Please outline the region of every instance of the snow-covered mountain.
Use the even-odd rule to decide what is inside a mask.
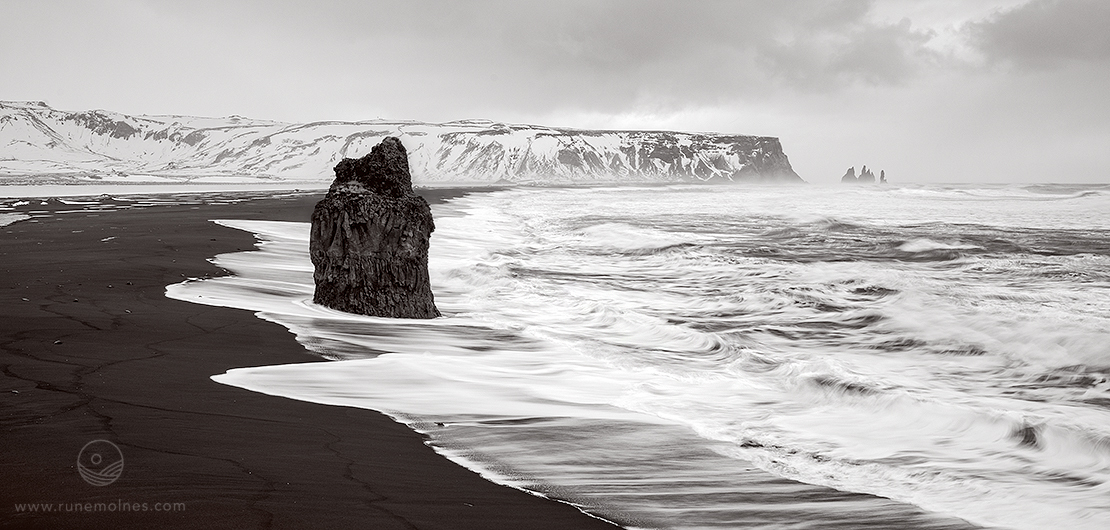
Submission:
[[[344,157],[362,157],[385,136],[398,136],[409,151],[414,184],[481,183],[540,183],[727,181],[802,181],[791,167],[777,137],[655,131],[618,131],[582,130],[470,120],[437,124],[408,121],[321,122],[293,124],[239,117],[208,118],[162,115],[131,116],[102,110],[75,112],[56,110],[41,102],[16,102],[0,101],[0,183],[57,181],[124,182],[206,179],[331,181],[335,164]]]

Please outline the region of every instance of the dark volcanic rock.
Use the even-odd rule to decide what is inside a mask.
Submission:
[[[397,137],[387,137],[366,156],[358,159],[343,159],[334,168],[336,178],[332,185],[332,190],[341,183],[356,182],[368,191],[384,196],[398,198],[414,195],[406,151]]]
[[[871,184],[875,183],[875,177],[872,171],[865,165],[861,171],[861,173],[858,178],[858,183],[866,183]]]
[[[861,183],[873,184],[876,182],[876,178],[872,170],[868,168],[864,165],[858,177],[856,176],[854,166],[849,168],[845,174],[841,179],[842,183],[852,184]],[[885,171],[882,171],[880,175],[879,183],[886,184]]]
[[[412,190],[406,150],[398,138],[388,137],[361,159],[345,159],[335,166],[336,177],[324,199],[317,203],[312,216],[310,255],[315,268],[315,303],[346,312],[376,316],[403,318],[433,318],[439,316],[430,287],[428,268],[429,240],[434,224],[428,203]]]

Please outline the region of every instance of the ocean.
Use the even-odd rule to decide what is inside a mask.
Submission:
[[[220,224],[257,234],[258,249],[215,256],[213,262],[234,275],[170,285],[167,296],[196,303],[242,308],[287,327],[308,350],[333,362],[239,368],[212,378],[220,383],[295,399],[381,411],[419,431],[438,452],[491,480],[568,502],[595,516],[642,528],[1110,528],[1110,185],[735,186],[678,185],[559,189],[525,188],[473,194],[432,207],[438,229],[432,234],[430,272],[441,319],[419,321],[354,316],[313,305],[308,223],[217,219]]]

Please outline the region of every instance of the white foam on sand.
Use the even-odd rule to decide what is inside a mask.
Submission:
[[[1104,302],[1051,280],[1036,291],[990,271],[1003,262],[981,258],[954,276],[950,265],[894,261],[770,261],[743,252],[753,208],[775,214],[775,226],[809,226],[790,212],[825,210],[823,217],[885,225],[884,215],[916,211],[917,197],[874,214],[873,201],[853,190],[831,198],[829,191],[684,189],[650,190],[519,190],[473,195],[436,208],[430,271],[437,304],[445,316],[434,320],[383,319],[346,314],[313,305],[307,224],[260,221],[218,221],[259,236],[259,250],[217,256],[213,261],[236,276],[171,285],[166,295],[183,300],[246,309],[289,328],[308,349],[338,362],[235,369],[213,380],[287,398],[380,410],[428,435],[433,448],[496,481],[573,501],[590,512],[647,527],[773,526],[787,520],[805,528],[850,528],[881,518],[895,528],[959,526],[944,513],[986,525],[1036,529],[1065,521],[1070,528],[1105,528],[1110,445],[1105,411],[1083,401],[1102,399],[1110,389],[1096,378],[1105,357]],[[1040,384],[1044,377],[1089,377],[1068,368],[1080,362],[1095,386]],[[1052,261],[1074,273],[1105,262],[1104,257]],[[918,247],[951,248],[959,236],[934,235]],[[943,199],[953,205],[941,219],[963,219],[962,201]],[[1008,269],[1043,271],[1044,267],[1006,261]],[[881,496],[843,496],[815,485]],[[856,292],[871,285],[887,288],[885,296]],[[704,249],[706,234],[730,244]],[[1052,224],[1053,209],[1029,224]],[[689,203],[706,205],[690,221]],[[1084,320],[1075,316],[1082,306],[1095,313]],[[1009,223],[1001,206],[988,214]],[[926,514],[889,499],[934,510]],[[680,251],[654,252],[682,242]],[[1033,398],[1014,398],[1015,388]]]
[[[22,220],[31,219],[31,216],[23,214],[17,213],[0,213],[0,226],[6,226]]]

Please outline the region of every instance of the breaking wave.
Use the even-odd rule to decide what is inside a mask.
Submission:
[[[337,362],[235,369],[213,379],[251,390],[315,402],[381,410],[426,435],[437,451],[499,482],[569,501],[591,513],[633,526],[665,528],[763,527],[820,528],[905,527],[1104,528],[1110,525],[1110,270],[1110,208],[1104,195],[1063,189],[1072,199],[1027,202],[1027,189],[808,190],[763,188],[677,187],[637,189],[514,190],[471,195],[436,208],[430,270],[437,303],[445,316],[431,321],[384,319],[345,314],[311,304],[312,268],[307,256],[307,224],[260,221],[218,221],[259,235],[258,250],[217,256],[213,261],[235,275],[171,285],[168,296],[199,303],[244,308],[288,327],[309,350]],[[1068,217],[1078,204],[1088,217]]]

